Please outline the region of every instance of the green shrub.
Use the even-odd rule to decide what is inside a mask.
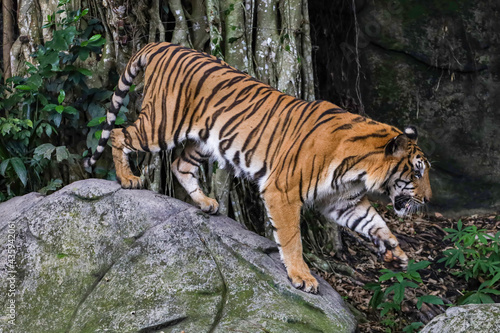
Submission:
[[[0,181],[0,201],[32,191],[50,192],[63,185],[61,174],[68,174],[68,170],[80,170],[83,178],[83,171],[78,165],[80,157],[76,153],[76,142],[85,141],[88,130],[86,125],[89,119],[105,116],[106,104],[112,92],[100,89],[90,89],[86,83],[87,78],[93,74],[90,70],[76,66],[91,55],[100,57],[105,40],[99,33],[104,29],[98,20],[91,19],[81,25],[81,20],[88,13],[88,9],[72,11],[67,8],[69,0],[60,0],[57,12],[47,17],[47,23],[43,27],[51,30],[53,39],[38,47],[32,55],[34,61],[26,63],[26,73],[24,77],[16,76],[8,79],[5,85],[0,85],[0,109],[2,113],[0,120],[0,173],[3,177]],[[87,141],[87,147],[95,146],[96,132],[93,128]],[[87,27],[82,30],[76,29],[79,25]],[[63,173],[60,168],[65,168]]]
[[[383,269],[379,271],[383,273],[379,278],[379,282],[369,283],[365,284],[364,288],[373,291],[373,295],[370,300],[369,304],[373,309],[380,310],[380,317],[387,317],[381,321],[390,331],[397,325],[393,319],[395,314],[401,311],[401,304],[407,297],[407,290],[419,288],[422,281],[420,274],[418,271],[427,267],[431,264],[429,261],[423,261],[416,263],[411,259],[406,271],[394,272],[388,269]],[[417,297],[417,308],[420,309],[423,303],[436,304],[445,304],[439,297],[431,295],[423,295]],[[416,322],[404,327],[404,332],[411,332],[420,326],[421,322]]]
[[[464,277],[468,282],[471,278],[484,281],[477,290],[467,292],[457,302],[458,305],[476,303],[494,303],[494,301],[489,295],[500,295],[500,291],[492,288],[500,279],[500,231],[494,235],[487,233],[487,229],[479,229],[474,225],[464,227],[461,219],[457,223],[457,229],[447,228],[443,229],[448,233],[444,239],[449,239],[454,242],[453,248],[443,251],[444,257],[437,262],[444,262],[447,267],[459,269],[454,274],[458,276]]]

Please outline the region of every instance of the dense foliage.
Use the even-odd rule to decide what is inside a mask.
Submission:
[[[102,25],[94,18],[83,23],[82,19],[87,13],[88,9],[71,11],[66,8],[70,0],[60,0],[57,12],[47,17],[47,22],[43,28],[51,30],[52,39],[43,45],[38,45],[37,50],[31,55],[34,61],[26,63],[26,75],[9,78],[4,85],[0,85],[0,108],[2,112],[0,119],[0,173],[3,177],[0,181],[0,201],[32,191],[47,193],[72,180],[71,175],[76,175],[80,178],[85,178],[84,173],[79,164],[79,153],[84,149],[78,142],[86,142],[87,148],[95,145],[99,132],[94,129],[89,132],[86,125],[89,119],[93,118],[90,125],[95,125],[102,121],[105,113],[105,103],[109,101],[112,91],[100,89],[90,89],[85,82],[92,76],[92,72],[80,65],[90,57],[100,57],[105,40],[98,32],[102,32]]]
[[[449,233],[444,239],[451,239],[454,243],[453,248],[444,251],[445,257],[439,260],[439,262],[445,262],[446,266],[450,268],[458,268],[452,273],[458,276],[463,277],[468,281],[472,278],[482,282],[477,290],[467,291],[458,301],[459,305],[466,304],[495,303],[490,295],[500,295],[500,291],[493,287],[500,279],[500,231],[495,234],[488,233],[486,229],[478,229],[474,224],[463,228],[463,223],[459,219],[456,229],[448,228],[444,229]]]

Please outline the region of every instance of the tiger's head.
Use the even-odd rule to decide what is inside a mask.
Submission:
[[[424,204],[430,200],[432,193],[429,178],[429,174],[430,164],[417,144],[417,139],[418,135],[415,127],[409,126],[404,129],[403,133],[389,140],[385,147],[385,157],[394,165],[389,171],[388,177],[385,182],[385,189],[392,201],[395,212],[400,216],[408,215],[420,209]]]

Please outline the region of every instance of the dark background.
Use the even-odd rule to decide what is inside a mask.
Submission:
[[[317,98],[332,101],[354,112],[363,113],[370,117],[402,128],[410,123],[419,129],[419,143],[432,163],[431,179],[434,195],[430,209],[457,215],[474,212],[497,211],[500,207],[500,145],[498,141],[500,120],[500,86],[499,82],[500,64],[500,3],[496,1],[403,0],[399,1],[342,1],[329,4],[325,1],[311,0],[309,5],[317,91]],[[351,9],[355,4],[355,16]]]

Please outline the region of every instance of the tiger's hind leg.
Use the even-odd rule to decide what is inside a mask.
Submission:
[[[195,144],[189,142],[180,155],[172,164],[172,169],[179,182],[188,193],[194,202],[199,206],[202,211],[212,214],[216,213],[219,206],[216,200],[205,195],[199,185],[198,178],[198,172],[200,164],[208,158],[200,152],[200,148]]]
[[[112,153],[115,166],[117,179],[123,188],[141,188],[143,185],[139,177],[135,176],[131,171],[129,163],[128,154],[134,150],[126,146],[125,141],[124,129],[119,129],[114,129],[111,131]]]

